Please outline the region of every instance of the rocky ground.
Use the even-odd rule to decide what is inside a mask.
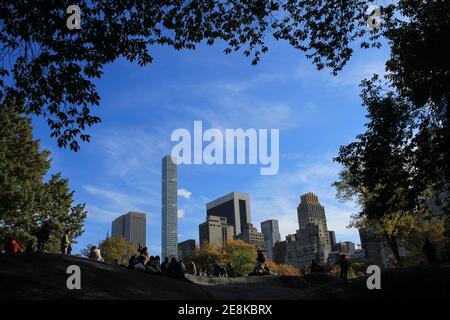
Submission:
[[[382,290],[367,290],[365,277],[345,282],[341,281],[326,274],[312,274],[302,277],[292,277],[274,276],[231,278],[203,278],[191,277],[194,283],[180,281],[163,276],[158,276],[90,260],[75,256],[63,256],[51,254],[22,254],[16,255],[0,254],[0,299],[160,299],[164,300],[223,299],[303,299],[307,300],[318,299],[450,299],[450,264],[435,266],[408,268],[383,272],[381,280]],[[81,270],[81,290],[68,290],[66,286],[67,277],[66,270],[69,265],[78,265]]]

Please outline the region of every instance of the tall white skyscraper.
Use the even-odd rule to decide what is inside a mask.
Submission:
[[[122,215],[115,219],[112,223],[112,231],[111,233],[112,237],[123,237],[129,241],[134,243],[138,246],[139,244],[144,247],[146,246],[146,214],[138,212],[129,212],[123,215]]]
[[[178,236],[177,213],[177,169],[176,160],[170,156],[165,156],[162,160],[162,258],[167,257],[174,257],[178,258]]]

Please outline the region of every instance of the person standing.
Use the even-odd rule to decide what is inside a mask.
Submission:
[[[348,271],[350,262],[347,260],[345,254],[341,254],[340,256],[340,260],[334,264],[340,266],[340,278],[344,280],[347,280],[348,278]]]
[[[69,248],[71,244],[70,241],[69,235],[69,231],[65,231],[61,239],[61,253],[62,255],[69,254],[68,251]]]
[[[432,244],[428,238],[426,238],[425,241],[425,243],[422,249],[422,250],[426,257],[430,265],[434,265],[437,264],[436,249],[434,245]]]
[[[194,261],[191,261],[192,272],[194,273],[191,273],[195,276],[197,276],[197,270],[196,265]]]

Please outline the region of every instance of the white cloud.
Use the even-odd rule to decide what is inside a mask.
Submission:
[[[185,216],[185,210],[181,209],[178,209],[177,212],[177,217],[181,219],[182,218]]]
[[[103,211],[111,208],[113,212],[116,212],[122,214],[129,211],[141,211],[147,213],[145,209],[148,209],[149,207],[156,208],[160,207],[159,197],[157,194],[147,193],[135,193],[140,195],[139,196],[133,195],[118,191],[114,191],[89,185],[84,185],[83,187],[86,192],[99,198],[101,198],[96,201],[98,209],[100,207],[99,203],[102,204]]]
[[[190,199],[192,192],[189,191],[185,189],[178,189],[177,193],[179,197],[180,196],[184,198],[189,199]]]

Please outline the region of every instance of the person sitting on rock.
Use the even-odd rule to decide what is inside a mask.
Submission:
[[[147,271],[151,272],[149,273],[153,273],[155,274],[160,272],[155,268],[155,263],[154,265],[155,258],[154,256],[150,256],[149,260],[146,262],[145,266]]]
[[[235,277],[235,273],[233,268],[232,267],[231,263],[228,263],[226,267],[226,272],[228,277]]]
[[[154,259],[152,264],[153,268],[155,268],[159,274],[160,272],[161,274],[161,267],[160,260],[160,256],[156,255]]]
[[[177,261],[175,257],[172,257],[167,267],[167,275],[170,277],[180,280],[184,280],[189,282],[192,283],[192,281],[186,278],[182,268],[180,262]]]
[[[253,270],[249,275],[250,276],[257,276],[262,275],[263,271],[263,268],[260,262],[257,260],[255,264],[255,266]]]
[[[92,246],[90,251],[89,258],[96,261],[99,261],[103,262],[104,260],[101,255],[101,253],[100,249],[95,246]]]
[[[265,263],[263,266],[264,271],[264,275],[270,275],[271,273],[269,268],[267,264]]]
[[[215,263],[213,267],[213,276],[219,277],[221,272],[220,273],[221,269],[221,266],[217,263]]]
[[[22,249],[19,243],[16,239],[10,238],[6,244],[5,243],[4,249],[6,253],[12,253],[14,254],[22,252]]]
[[[134,255],[132,255],[129,260],[128,263],[128,268],[134,270],[134,269],[136,262],[136,256]]]
[[[137,257],[137,261],[134,267],[134,270],[141,271],[146,271],[145,261],[145,257],[141,255],[142,256]]]
[[[164,274],[168,273],[167,272],[167,270],[169,262],[169,258],[167,257],[166,256],[164,260],[161,264],[160,269],[161,267],[161,272]]]

